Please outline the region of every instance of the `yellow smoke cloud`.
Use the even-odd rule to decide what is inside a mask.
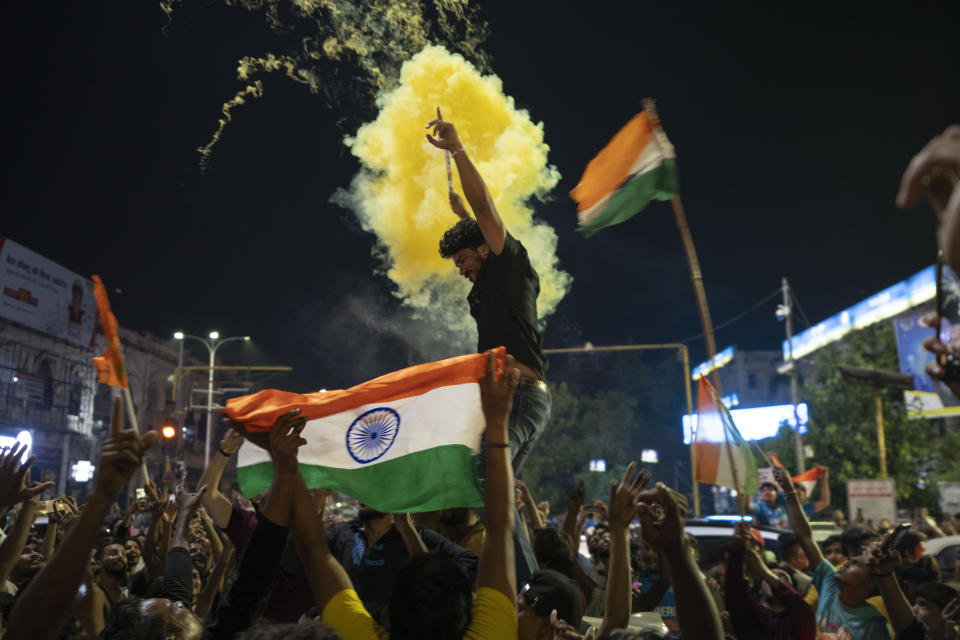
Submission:
[[[535,124],[527,111],[516,108],[512,97],[505,94],[499,77],[482,74],[461,56],[438,46],[428,46],[402,65],[398,87],[378,97],[379,115],[345,142],[364,165],[347,194],[339,193],[334,200],[355,209],[364,227],[377,235],[388,275],[396,284],[399,298],[456,332],[473,332],[472,323],[463,301],[470,285],[460,277],[450,261],[440,258],[438,244],[442,234],[458,220],[449,207],[443,153],[425,141],[425,124],[433,118],[439,105],[445,119],[454,123],[464,145],[486,183],[506,227],[525,246],[542,285],[537,307],[541,318],[553,312],[570,285],[571,277],[558,268],[556,232],[548,225],[534,220],[529,199],[544,197],[561,177],[555,167],[548,165],[542,122]],[[454,167],[454,187],[462,192]]]

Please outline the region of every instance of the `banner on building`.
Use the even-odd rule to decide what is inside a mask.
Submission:
[[[874,528],[883,518],[893,523],[897,522],[897,514],[894,479],[858,479],[860,480],[847,480],[848,518],[851,523],[857,520],[860,514],[867,520],[872,521]]]
[[[96,318],[96,311],[92,282],[0,234],[0,316],[31,328],[84,347],[91,348]]]
[[[910,418],[960,416],[960,400],[941,382],[930,378],[925,371],[926,365],[934,360],[934,355],[923,348],[923,342],[934,333],[934,329],[924,325],[922,314],[896,319],[894,323],[901,372],[912,376],[914,381],[914,390],[904,390],[904,399]],[[952,344],[955,348],[960,342],[960,324],[952,323],[946,317],[941,324],[941,340],[946,344]]]

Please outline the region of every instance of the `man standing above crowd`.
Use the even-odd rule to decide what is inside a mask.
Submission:
[[[516,360],[515,365],[521,375],[511,411],[508,431],[513,471],[518,474],[535,441],[543,432],[550,414],[551,398],[544,379],[546,365],[541,336],[537,329],[537,299],[540,289],[539,276],[533,268],[523,245],[507,231],[482,178],[469,157],[453,125],[442,120],[438,109],[438,118],[427,125],[434,130],[427,138],[431,144],[450,153],[455,161],[465,195],[476,219],[471,218],[458,195],[450,191],[451,207],[462,219],[445,233],[440,243],[441,256],[452,260],[461,275],[474,283],[468,298],[471,313],[477,324],[479,353],[503,345]]]

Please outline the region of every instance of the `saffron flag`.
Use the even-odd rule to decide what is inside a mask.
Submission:
[[[803,486],[808,496],[810,496],[818,480],[824,471],[824,467],[820,466],[809,469],[805,472],[792,477],[792,480],[795,485],[799,484]]]
[[[693,443],[696,460],[695,477],[700,482],[722,486],[740,493],[754,494],[758,488],[758,472],[755,458],[749,444],[738,431],[729,412],[716,395],[715,390],[703,376],[699,381],[698,396],[698,411],[696,427]]]
[[[102,330],[107,340],[107,346],[102,356],[92,358],[94,364],[98,374],[98,382],[112,386],[127,387],[128,383],[119,336],[119,330],[118,323],[111,309],[105,286],[98,275],[93,275],[94,291],[98,313]]]
[[[658,124],[644,111],[632,118],[588,164],[579,182],[569,195],[578,203],[579,231],[588,238],[602,228],[623,222],[644,209],[651,200],[669,200],[678,190],[677,168],[673,147]]]
[[[249,432],[269,432],[277,418],[298,407],[307,422],[301,436],[307,441],[299,450],[300,471],[308,488],[327,488],[355,498],[374,509],[385,513],[431,511],[454,507],[478,507],[484,504],[477,480],[476,461],[486,423],[482,412],[478,381],[486,375],[487,354],[480,353],[419,365],[385,375],[345,390],[298,394],[271,389],[227,401],[225,413],[230,420],[243,424]],[[248,498],[269,489],[274,469],[267,451],[251,443],[244,443],[239,452],[237,466],[238,483]],[[505,348],[496,348],[497,372],[503,369]]]

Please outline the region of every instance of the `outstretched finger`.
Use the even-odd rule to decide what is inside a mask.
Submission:
[[[39,483],[24,490],[23,495],[25,499],[31,498],[53,487],[55,483],[51,481],[46,481],[48,482]]]
[[[437,108],[437,120],[443,120],[439,106]]]
[[[21,480],[28,475],[30,468],[36,459],[36,455],[31,455],[28,459],[20,468],[17,473],[16,477]]]
[[[621,482],[622,485],[628,486],[632,483],[630,480],[636,467],[636,461],[631,461],[628,466],[625,472]]]
[[[634,481],[631,488],[637,491],[641,491],[645,489],[649,482],[650,478],[650,474],[646,469],[642,469]]]

